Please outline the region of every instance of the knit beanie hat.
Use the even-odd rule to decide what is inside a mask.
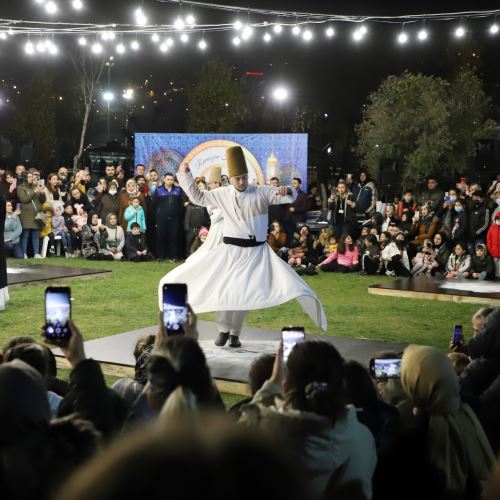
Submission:
[[[209,232],[207,228],[205,227],[201,227],[200,231],[199,229],[198,237],[207,236]]]
[[[248,173],[248,171],[242,148],[239,146],[233,146],[226,149],[226,156],[228,168],[228,176],[231,177],[240,176]]]

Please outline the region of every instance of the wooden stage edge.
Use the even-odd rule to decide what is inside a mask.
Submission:
[[[248,397],[251,393],[248,384],[244,383],[220,379],[214,379],[218,389],[221,393],[226,393]],[[134,368],[129,366],[100,362],[100,365],[104,374],[110,376],[121,378],[134,378]],[[63,369],[71,370],[71,365],[64,357],[56,356],[57,367]]]
[[[82,280],[86,280],[103,278],[107,278],[112,276],[112,271],[106,271],[93,274],[79,275],[63,277],[54,278],[50,278],[42,280],[36,280],[27,282],[12,284],[8,284],[9,289],[17,288],[41,284],[48,284],[67,283]]]
[[[370,294],[396,297],[403,298],[408,298],[424,300],[442,301],[449,302],[464,303],[500,305],[500,299],[497,299],[489,297],[480,297],[459,295],[455,295],[447,293],[439,293],[423,292],[394,289],[374,288],[368,287],[368,293]]]

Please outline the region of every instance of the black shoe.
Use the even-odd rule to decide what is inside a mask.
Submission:
[[[227,342],[229,337],[229,332],[219,332],[219,334],[216,340],[215,341],[215,345],[220,347],[224,346]]]
[[[237,348],[241,347],[241,343],[238,336],[234,335],[229,335],[229,347],[233,348]]]

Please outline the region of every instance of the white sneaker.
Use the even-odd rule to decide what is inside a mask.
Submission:
[[[23,258],[25,259],[28,259],[27,253],[26,255],[25,253]]]
[[[34,257],[36,259],[42,259],[43,257],[39,254],[35,254]]]

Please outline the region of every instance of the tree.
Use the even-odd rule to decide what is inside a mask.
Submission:
[[[55,93],[52,80],[42,72],[34,75],[30,82],[26,86],[16,101],[16,107],[15,116],[13,122],[13,133],[20,138],[32,139],[34,144],[33,152],[34,162],[40,167],[44,169],[55,156],[56,136],[55,105],[56,101]]]
[[[78,150],[73,159],[73,170],[77,169],[83,153],[85,138],[88,127],[90,115],[93,103],[103,71],[105,64],[104,58],[98,59],[82,50],[78,55],[72,57],[72,62],[75,70],[77,81],[77,85],[81,98],[80,110],[83,115],[82,126],[81,130]]]
[[[193,132],[214,133],[231,132],[235,129],[238,119],[238,109],[241,98],[241,91],[239,82],[234,77],[232,67],[226,63],[217,59],[212,59],[203,66],[200,77],[189,93],[188,103],[189,115],[188,131]]]
[[[440,78],[405,72],[402,76],[389,76],[369,98],[369,102],[363,114],[363,120],[356,128],[358,143],[356,150],[374,175],[378,174],[379,164],[382,159],[398,160],[402,167],[402,179],[403,187],[413,187],[421,182],[429,174],[442,175],[444,171],[450,175],[464,171],[468,163],[476,154],[478,147],[478,140],[486,137],[494,131],[496,124],[486,118],[489,100],[482,89],[481,81],[469,68],[458,72],[452,83]]]

